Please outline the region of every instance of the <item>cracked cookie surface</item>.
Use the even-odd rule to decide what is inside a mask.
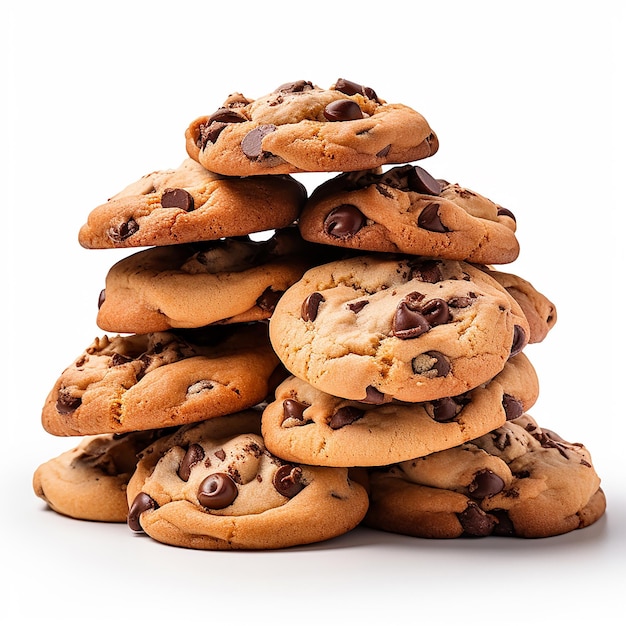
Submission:
[[[250,410],[179,428],[177,432],[158,441],[142,455],[128,487],[129,525],[132,530],[145,533],[159,542],[196,549],[226,550],[243,549],[277,549],[323,541],[348,532],[362,520],[368,505],[367,492],[362,485],[349,479],[347,469],[314,467],[287,463],[268,451],[260,434],[260,412]]]
[[[189,157],[176,169],[156,171],[141,178],[90,212],[78,235],[79,243],[89,249],[122,248],[169,245],[247,235],[252,233],[286,227],[298,217],[307,195],[305,187],[290,176],[259,176],[252,179],[228,178],[208,171]]]
[[[502,370],[508,358],[522,350],[528,342],[529,327],[520,306],[499,283],[480,270],[464,262],[381,255],[361,256],[329,263],[308,270],[301,279],[289,288],[279,301],[270,320],[270,339],[276,353],[291,373],[320,390],[338,397],[361,401],[371,397],[417,402],[458,395],[482,384]]]
[[[189,156],[212,171],[231,176],[309,172],[333,172],[369,169],[388,163],[404,163],[434,155],[438,148],[438,139],[423,116],[405,104],[392,104],[380,99],[373,89],[340,78],[327,90],[304,80],[284,84],[265,96],[251,100],[239,93],[234,93],[212,114],[199,117],[190,124],[186,131],[186,145]]]
[[[524,414],[489,433],[459,446],[370,472],[370,507],[365,521],[366,525],[387,531],[427,538],[447,538],[494,535],[533,538],[554,536],[588,526],[604,515],[606,501],[589,452],[581,443],[569,443],[552,431],[540,427],[531,416]]]
[[[51,434],[65,436],[116,433],[175,426],[203,420],[248,408],[264,400],[271,391],[272,375],[279,362],[269,342],[266,322],[252,324],[219,326],[202,329],[97,338],[60,376],[46,399],[42,412],[42,425]]]
[[[344,173],[322,184],[314,190],[305,205],[299,220],[299,227],[305,239],[314,242],[367,251],[393,252],[490,264],[513,262],[519,254],[519,244],[515,234],[517,223],[512,212],[481,195],[463,187],[434,178],[420,166],[404,165],[382,172],[378,170]]]

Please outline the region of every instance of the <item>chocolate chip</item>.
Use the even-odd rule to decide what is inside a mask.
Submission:
[[[190,193],[184,189],[176,188],[166,189],[162,195],[161,200],[161,204],[163,208],[179,208],[187,212],[194,211],[194,200]]]
[[[471,305],[473,298],[471,297],[460,296],[452,298],[448,301],[448,306],[455,308],[465,308]]]
[[[387,156],[391,149],[391,144],[389,144],[375,154],[377,155],[376,156],[380,158],[383,158]]]
[[[363,300],[353,303],[348,303],[347,306],[350,310],[356,314],[357,314],[370,302],[367,300]]]
[[[504,409],[507,420],[511,420],[516,419],[523,414],[523,405],[520,400],[515,398],[509,394],[503,394],[502,404]]]
[[[199,503],[204,507],[208,509],[222,509],[230,505],[236,498],[238,494],[238,489],[236,484],[228,474],[219,472],[210,475],[202,481],[198,489],[197,495]]]
[[[429,203],[421,212],[418,218],[417,223],[419,227],[431,232],[443,233],[450,231],[442,223],[438,212],[440,205],[437,203]]]
[[[268,312],[273,312],[279,300],[284,292],[282,291],[276,291],[269,287],[264,290],[260,297],[256,299],[256,305],[262,310]]]
[[[276,490],[282,495],[288,498],[291,498],[298,494],[304,487],[302,480],[302,469],[297,466],[287,464],[279,467],[273,477],[273,484]]]
[[[320,304],[326,300],[319,292],[312,292],[303,302],[301,308],[301,316],[304,321],[314,321],[318,314]]]
[[[407,182],[410,190],[418,193],[439,196],[442,190],[442,186],[440,182],[429,174],[426,170],[418,166],[414,166],[408,171]]]
[[[197,147],[204,151],[208,143],[215,143],[221,133],[229,124],[224,122],[215,121],[209,124],[200,124],[199,129],[199,134],[196,143]]]
[[[260,158],[265,154],[262,148],[262,141],[265,136],[277,130],[274,124],[264,124],[250,131],[243,139],[241,145],[242,150],[249,159],[256,159]]]
[[[380,102],[375,92],[372,88],[364,86],[352,81],[346,80],[348,79],[339,78],[334,85],[334,89],[348,95],[353,95],[360,94],[372,100]]]
[[[447,323],[452,319],[447,303],[443,300],[438,298],[434,298],[421,305],[420,311],[430,325],[434,326]]]
[[[464,403],[458,402],[454,397],[446,397],[434,400],[426,405],[426,410],[433,420],[439,423],[445,423],[454,420],[464,407]]]
[[[157,509],[158,505],[149,495],[144,492],[140,492],[134,499],[129,509],[127,520],[128,525],[134,532],[142,532],[143,530],[140,522],[140,518],[143,513],[147,511]]]
[[[283,411],[284,421],[289,420],[295,420],[299,422],[305,422],[303,414],[304,412],[310,405],[297,401],[293,399],[287,399],[283,401]]]
[[[483,511],[474,503],[470,502],[467,507],[463,512],[456,514],[465,534],[478,537],[487,536],[491,534],[496,523],[496,519]]]
[[[394,336],[402,340],[411,339],[418,337],[430,330],[430,325],[424,316],[420,312],[415,310],[403,299],[397,306],[392,323],[392,332]]]
[[[497,215],[500,216],[507,216],[511,218],[515,221],[516,221],[515,215],[509,210],[503,207],[498,207],[497,211]]]
[[[188,448],[183,458],[180,463],[177,474],[181,480],[187,482],[189,479],[192,467],[204,459],[205,453],[204,449],[198,443],[192,443]]]
[[[222,449],[220,449],[213,453],[220,461],[224,461],[226,457],[226,454],[224,450]]]
[[[82,403],[82,398],[73,396],[66,388],[59,389],[56,405],[56,411],[60,414],[65,415],[70,414],[77,410]]]
[[[344,406],[337,410],[332,416],[328,424],[331,429],[336,430],[351,424],[355,421],[363,417],[365,411],[356,407],[350,406]]]
[[[363,118],[363,114],[359,106],[355,101],[348,99],[342,99],[331,102],[324,108],[324,117],[330,122],[355,120]]]
[[[500,492],[504,488],[505,484],[502,478],[490,470],[486,469],[476,473],[471,484],[468,487],[468,491],[471,496],[475,498],[481,499],[486,497],[490,497]]]
[[[98,309],[100,309],[104,303],[106,298],[106,290],[104,289],[103,288],[100,292],[98,299]]]
[[[414,374],[427,376],[432,372],[437,376],[447,376],[452,368],[449,361],[441,352],[435,351],[429,351],[416,357],[412,361],[412,369]]]
[[[111,356],[110,366],[115,367],[120,366],[133,361],[133,358],[129,356],[115,352]]]
[[[515,325],[514,329],[514,333],[512,346],[510,354],[510,358],[518,354],[522,351],[526,344],[526,334],[523,328],[519,325]]]
[[[442,275],[439,262],[435,261],[412,261],[409,263],[410,271],[410,279],[415,279],[429,283],[434,284],[443,280],[443,275]]]
[[[503,509],[495,509],[490,511],[490,515],[496,518],[496,523],[493,529],[493,534],[499,536],[506,536],[511,537],[516,536],[515,529],[507,511]]]
[[[366,389],[366,396],[360,402],[371,404],[383,404],[384,402],[385,394],[381,392],[373,386],[369,385]]]
[[[239,123],[247,121],[247,119],[235,110],[227,107],[221,107],[207,119],[206,125],[210,125],[215,122],[218,122],[226,124],[235,123]]]
[[[301,80],[285,83],[278,87],[275,92],[289,93],[293,93],[304,92],[302,91],[313,89],[313,84],[309,81]]]
[[[108,231],[108,235],[111,240],[115,242],[121,242],[127,239],[139,230],[139,225],[132,217],[126,222],[115,227],[111,227]]]
[[[348,204],[343,204],[333,209],[327,216],[324,221],[324,232],[333,237],[340,238],[346,238],[355,234],[365,225],[366,218],[363,214],[356,206]]]

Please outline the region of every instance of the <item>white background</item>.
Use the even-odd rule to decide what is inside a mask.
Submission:
[[[624,98],[624,13],[620,1],[434,2],[265,2],[98,2],[7,2],[2,11],[2,287],[1,291],[4,430],[2,450],[2,572],[0,613],[13,625],[35,617],[52,624],[163,623],[169,620],[239,623],[412,623],[436,619],[441,623],[564,623],[568,618],[605,625],[619,622],[608,607],[626,591],[626,547],[624,365]],[[176,166],[185,158],[183,130],[195,117],[213,112],[233,90],[255,99],[287,81],[305,79],[327,88],[340,76],[371,86],[388,102],[402,102],[422,112],[440,137],[440,152],[422,164],[435,176],[460,183],[511,209],[517,217],[521,255],[508,269],[529,280],[558,306],[558,323],[545,341],[526,349],[541,379],[541,396],[531,414],[542,425],[589,447],[608,500],[607,515],[591,528],[544,540],[502,539],[428,541],[363,530],[323,544],[276,552],[236,553],[197,552],[161,545],[123,526],[74,521],[50,512],[31,490],[32,472],[41,463],[73,446],[76,441],[45,434],[40,423],[41,405],[59,374],[101,332],[95,325],[98,295],[110,266],[130,251],[81,249],[76,235],[90,210],[147,172]]]

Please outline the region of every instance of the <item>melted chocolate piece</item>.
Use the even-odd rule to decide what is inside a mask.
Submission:
[[[323,224],[324,232],[330,236],[338,238],[346,238],[355,234],[365,225],[366,219],[362,212],[356,206],[348,204],[343,204],[333,209],[326,217]]]
[[[276,291],[269,287],[259,296],[256,301],[256,305],[262,310],[268,312],[273,312],[279,300],[284,292],[282,291]]]
[[[383,404],[385,401],[385,395],[373,386],[369,385],[366,389],[366,396],[360,402],[371,404]]]
[[[297,401],[293,399],[287,399],[283,401],[283,413],[284,417],[283,421],[290,419],[294,419],[304,423],[305,419],[303,415],[304,412],[310,405]]]
[[[340,78],[336,81],[334,89],[348,95],[353,95],[360,94],[370,99],[380,103],[378,97],[373,89],[348,80],[346,79]]]
[[[428,301],[421,306],[421,312],[431,326],[433,326],[448,323],[452,318],[447,304],[443,299],[435,298]]]
[[[363,300],[353,303],[348,303],[347,306],[350,310],[356,314],[357,314],[370,302],[367,300]]]
[[[332,416],[329,422],[329,427],[334,430],[337,430],[343,427],[351,424],[355,421],[363,417],[365,413],[363,410],[353,406],[344,406],[337,410]]]
[[[240,123],[248,120],[234,109],[226,107],[221,107],[208,118],[206,124],[210,125],[215,122],[226,124],[235,123]]]
[[[432,284],[434,284],[443,280],[443,276],[438,261],[409,261],[410,273],[410,278],[415,279]]]
[[[490,470],[486,469],[476,473],[471,484],[468,487],[468,493],[474,498],[483,499],[481,498],[490,497],[500,492],[504,488],[505,484],[502,478]]]
[[[161,204],[163,208],[179,208],[187,212],[194,211],[194,200],[190,193],[184,189],[176,188],[166,189],[162,195],[161,200]]]
[[[291,498],[298,494],[305,486],[302,482],[302,469],[297,466],[287,464],[279,467],[273,477],[273,484],[276,490],[282,495],[288,498]]]
[[[261,158],[266,154],[262,148],[262,141],[265,136],[276,130],[276,126],[272,124],[264,124],[250,131],[243,139],[241,145],[242,150],[247,157],[252,160]]]
[[[140,521],[141,514],[147,511],[157,509],[158,505],[149,495],[144,492],[138,493],[130,507],[127,519],[128,526],[135,532],[142,532],[143,530]]]
[[[325,301],[324,297],[318,292],[312,292],[303,302],[301,308],[301,316],[304,321],[314,321],[317,316],[320,304]]]
[[[115,242],[121,242],[129,238],[139,230],[139,225],[132,217],[128,221],[115,227],[111,227],[108,232],[108,235],[111,240]]]
[[[523,414],[523,405],[521,401],[515,398],[509,394],[503,394],[502,404],[504,409],[507,420],[511,420],[515,419],[519,417]]]
[[[440,206],[438,203],[429,203],[421,212],[418,218],[417,223],[419,227],[431,232],[444,233],[449,231],[449,229],[445,227],[441,221],[438,211]]]
[[[418,166],[414,166],[409,170],[407,178],[408,185],[410,190],[418,193],[439,196],[442,190],[442,186],[440,182],[433,177],[424,169]]]
[[[457,514],[460,523],[466,535],[471,536],[480,537],[487,536],[491,534],[496,523],[496,519],[483,511],[474,503],[470,502],[467,508],[462,512]]]
[[[432,419],[439,423],[445,423],[454,420],[464,407],[464,403],[459,402],[455,397],[445,397],[439,399],[433,400],[430,404],[432,408]]]
[[[204,459],[205,453],[204,449],[198,443],[192,443],[189,447],[180,463],[177,474],[181,480],[187,482],[189,479],[192,467]]]
[[[303,91],[313,89],[313,84],[309,81],[301,80],[285,83],[279,86],[274,92],[290,93],[294,93],[303,92]]]
[[[63,388],[59,390],[56,405],[56,411],[60,414],[65,415],[70,414],[77,410],[82,403],[82,399],[79,397],[74,397],[67,389]]]
[[[526,344],[526,334],[523,328],[519,325],[515,325],[514,329],[514,333],[512,346],[510,354],[510,357],[514,356],[518,354],[522,351]]]
[[[210,475],[202,481],[199,487],[197,496],[200,504],[207,509],[223,509],[230,505],[236,498],[238,494],[238,490],[237,486],[231,477],[227,474],[219,472]]]
[[[419,312],[410,307],[406,301],[401,301],[396,310],[392,323],[392,331],[394,336],[403,340],[416,338],[429,331],[431,327],[425,317]]]
[[[498,207],[497,211],[497,215],[499,216],[504,215],[509,217],[516,221],[515,215],[509,210],[503,207]]]
[[[493,534],[499,536],[505,536],[512,537],[516,536],[515,529],[507,511],[503,509],[495,509],[490,511],[490,515],[494,516],[497,521],[493,529]]]
[[[363,114],[359,106],[355,101],[348,99],[343,99],[331,102],[324,108],[324,116],[328,121],[333,122],[349,121],[363,118]]]

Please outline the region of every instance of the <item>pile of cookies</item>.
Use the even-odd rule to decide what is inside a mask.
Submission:
[[[73,518],[124,523],[162,543],[201,549],[273,549],[324,541],[360,526],[425,538],[498,536],[547,537],[588,526],[603,516],[606,501],[587,449],[540,426],[528,413],[538,398],[540,382],[523,349],[544,339],[556,322],[556,307],[528,281],[496,267],[513,262],[519,254],[514,213],[470,189],[434,177],[421,165],[439,149],[438,137],[421,114],[406,105],[387,103],[370,88],[341,78],[327,90],[304,80],[285,84],[257,100],[234,93],[215,112],[193,121],[185,131],[187,158],[178,168],[148,174],[90,212],[78,238],[85,249],[141,248],[110,267],[98,303],[97,324],[104,332],[58,377],[41,411],[44,429],[55,436],[80,436],[78,446],[36,468],[33,489],[53,510]],[[311,190],[301,182],[313,171],[330,177]]]

